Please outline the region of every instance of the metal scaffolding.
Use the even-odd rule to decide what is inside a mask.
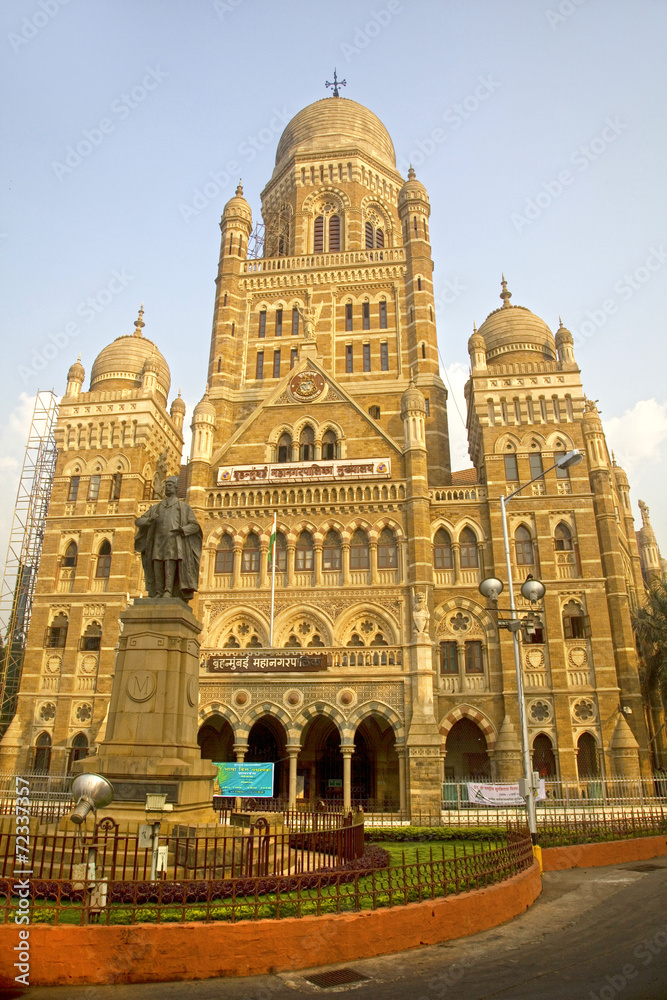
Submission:
[[[53,431],[57,413],[57,397],[53,391],[38,391],[32,417],[17,494],[0,594],[0,634],[3,638],[0,653],[0,738],[3,736],[15,713],[34,593],[42,548],[46,519],[55,470],[57,452]]]

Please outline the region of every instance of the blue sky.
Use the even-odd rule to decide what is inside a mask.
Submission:
[[[39,388],[64,389],[67,369],[80,351],[87,373],[97,352],[114,337],[131,332],[140,302],[145,301],[145,334],[156,342],[172,367],[172,390],[181,388],[190,412],[204,390],[222,209],[241,175],[246,196],[259,218],[259,193],[270,176],[283,122],[320,96],[335,67],[348,84],[342,93],[374,110],[392,134],[400,170],[411,161],[429,190],[440,352],[453,395],[450,413],[455,468],[469,466],[461,417],[469,335],[499,303],[500,275],[504,270],[515,303],[527,306],[556,328],[559,314],[573,333],[586,391],[599,405],[611,445],[630,476],[633,498],[646,500],[663,550],[667,550],[665,454],[667,450],[664,325],[667,278],[666,170],[667,6],[659,0],[461,0],[383,0],[327,4],[306,0],[7,0],[1,10],[4,160],[0,171],[3,347],[0,449],[0,545],[4,551],[33,394]]]

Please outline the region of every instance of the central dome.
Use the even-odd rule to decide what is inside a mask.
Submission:
[[[329,97],[317,101],[303,109],[288,123],[279,141],[276,156],[276,167],[281,165],[296,153],[317,154],[342,150],[355,144],[364,152],[395,170],[396,165],[395,150],[387,129],[375,114],[365,107],[349,99],[340,97]]]

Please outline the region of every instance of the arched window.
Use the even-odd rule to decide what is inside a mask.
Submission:
[[[260,544],[258,536],[253,532],[248,534],[243,547],[241,573],[254,574],[259,572],[260,566]]]
[[[308,572],[313,570],[314,560],[313,540],[309,531],[302,531],[298,538],[295,550],[295,569],[298,571]]]
[[[529,529],[524,525],[519,525],[515,533],[516,563],[519,565],[533,566],[535,562],[533,541]]]
[[[573,548],[573,544],[571,532],[568,526],[561,521],[556,527],[554,534],[554,546],[556,551],[571,551]]]
[[[371,222],[365,222],[365,245],[366,249],[372,249],[374,245],[374,231],[373,226]]]
[[[567,639],[583,639],[590,638],[591,633],[589,617],[584,613],[582,605],[578,602],[574,600],[570,600],[564,605],[562,616],[564,637]]]
[[[453,564],[451,538],[447,531],[443,528],[439,528],[434,537],[433,553],[434,569],[451,569]]]
[[[233,565],[234,555],[232,538],[226,534],[221,538],[216,551],[214,571],[215,574],[231,574],[233,571]]]
[[[384,233],[383,229],[379,228],[376,231],[375,244],[377,248],[384,248],[385,242]]]
[[[323,569],[327,571],[336,571],[341,569],[341,541],[338,533],[333,529],[328,531],[324,539],[322,554],[322,561]]]
[[[324,217],[320,215],[315,218],[314,223],[314,253],[322,252],[324,248]]]
[[[62,566],[66,568],[75,568],[77,564],[78,552],[78,547],[74,541],[70,541],[67,546],[62,561]]]
[[[67,773],[71,772],[72,764],[76,761],[87,757],[89,752],[89,745],[88,740],[85,734],[79,732],[73,739],[71,745],[68,761]]]
[[[275,548],[276,572],[286,572],[287,566],[287,543],[286,536],[279,531],[276,536]]]
[[[96,579],[108,579],[110,575],[112,549],[109,541],[106,538],[101,544],[98,551],[95,575]]]
[[[33,753],[32,770],[35,772],[48,772],[50,769],[52,742],[50,735],[43,731],[36,739]]]
[[[599,776],[599,762],[596,742],[594,736],[590,733],[586,732],[581,734],[577,742],[577,767],[579,778],[587,778]]]
[[[396,539],[393,531],[389,528],[385,527],[380,534],[378,542],[377,556],[378,568],[396,568],[398,564],[398,553]]]
[[[366,221],[364,230],[365,242],[365,249],[384,248],[385,244],[385,237],[383,229],[375,227],[370,221]]]
[[[283,463],[290,462],[292,457],[292,439],[290,433],[284,432],[280,437],[278,441],[277,452],[277,459],[278,463]]]
[[[329,237],[328,244],[328,248],[330,252],[336,252],[341,250],[341,223],[340,216],[334,214],[329,218],[328,233]]]
[[[370,568],[370,554],[368,540],[366,533],[361,529],[356,529],[352,536],[350,544],[350,570],[361,570]]]
[[[322,460],[330,460],[338,458],[337,440],[335,432],[329,429],[324,433],[322,440]]]
[[[374,420],[379,420],[381,416],[381,410],[379,406],[375,405],[369,407],[369,414]]]
[[[533,751],[532,758],[533,770],[538,771],[539,775],[548,780],[555,779],[557,774],[555,758],[551,739],[545,734],[538,734],[533,743]]]
[[[101,625],[97,622],[91,622],[86,628],[82,637],[80,645],[82,650],[92,652],[100,650],[102,634],[102,630]]]
[[[64,613],[60,612],[54,617],[50,626],[46,629],[45,640],[45,646],[49,648],[64,648],[66,644],[68,629],[68,618]]]
[[[313,429],[310,425],[306,425],[301,432],[299,443],[299,455],[300,461],[311,461],[314,457],[314,433]]]
[[[469,527],[465,527],[461,533],[460,538],[460,563],[462,569],[469,568],[477,568],[479,565],[479,560],[476,535]]]

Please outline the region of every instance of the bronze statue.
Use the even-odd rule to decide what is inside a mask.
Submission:
[[[177,598],[188,603],[197,589],[202,546],[202,530],[191,507],[176,496],[178,477],[173,476],[166,479],[164,488],[165,498],[150,508],[135,521],[137,528],[134,547],[141,555],[146,587],[150,598]]]

